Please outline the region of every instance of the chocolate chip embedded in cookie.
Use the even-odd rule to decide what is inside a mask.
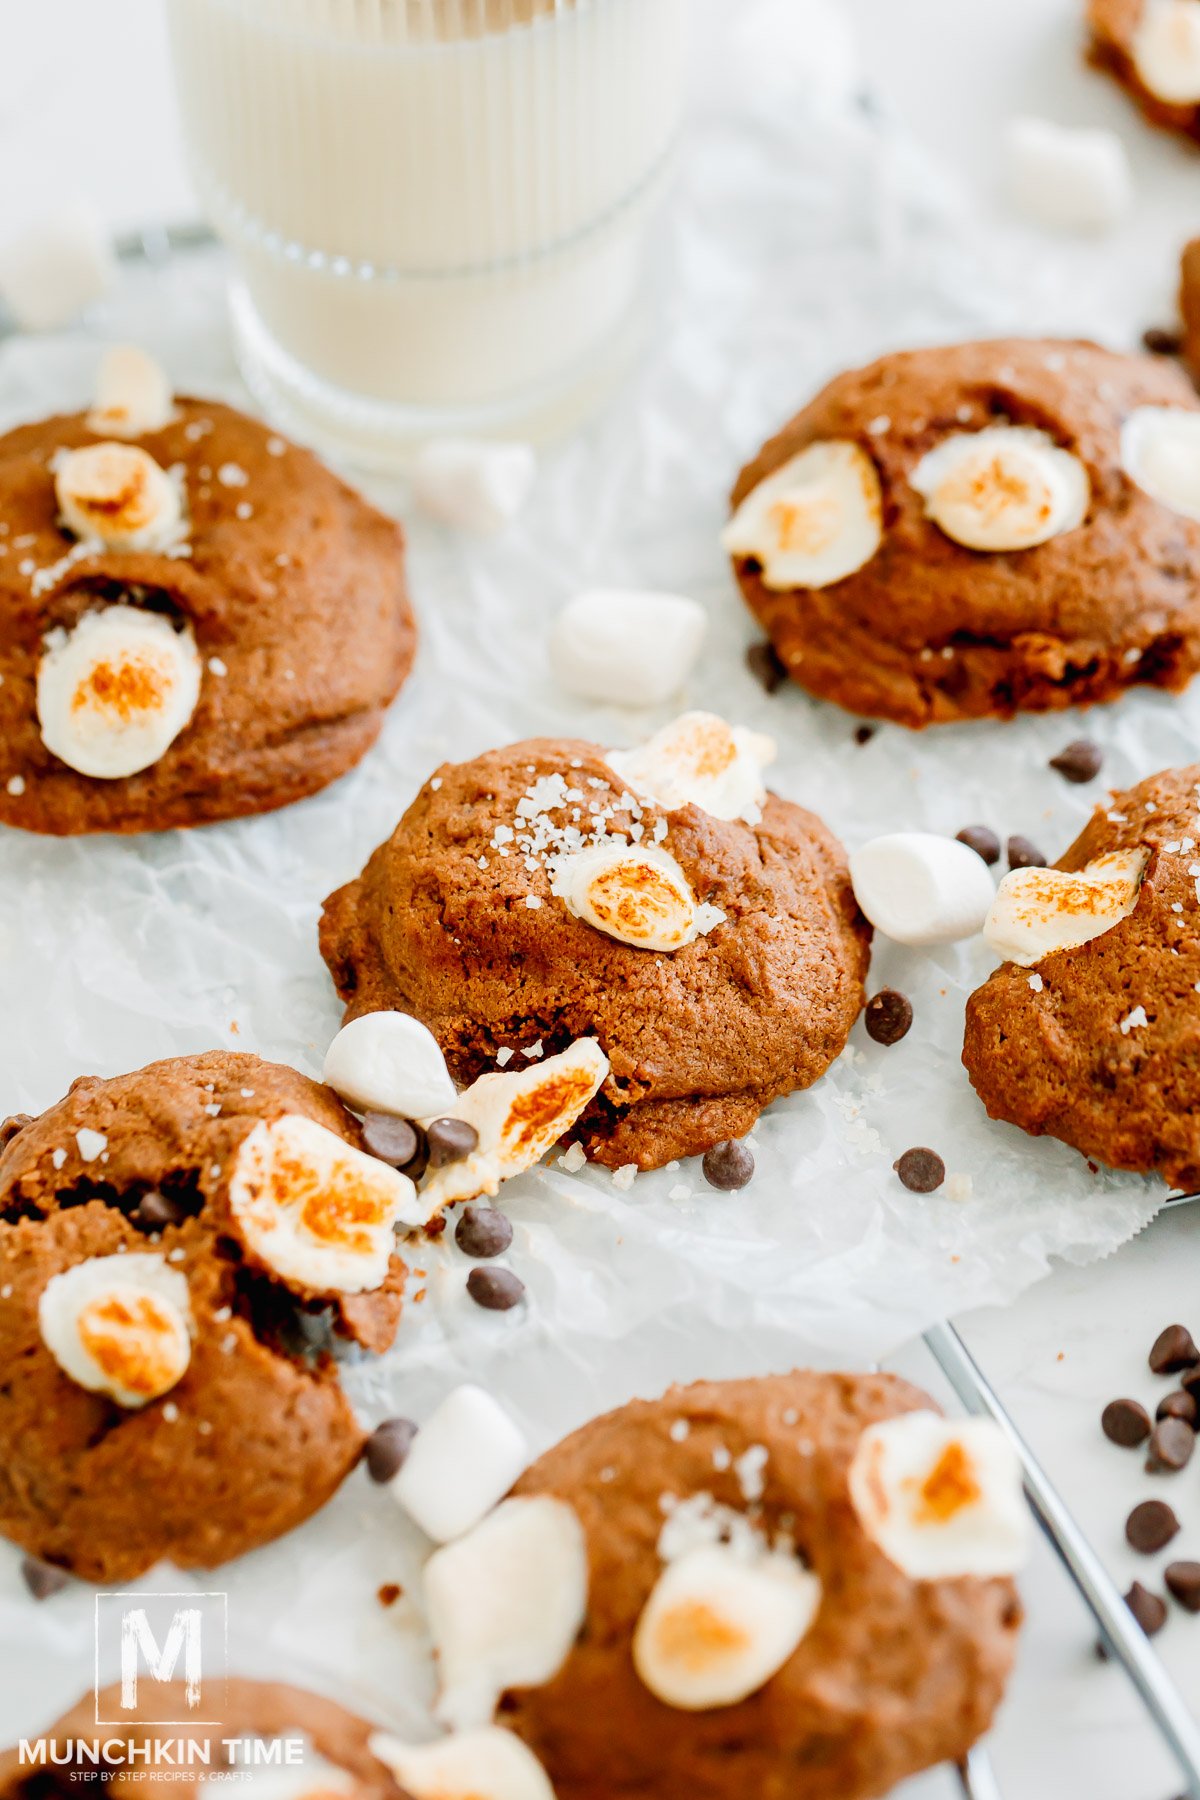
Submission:
[[[318,790],[348,770],[368,749],[413,661],[415,635],[399,528],[302,450],[225,405],[172,396],[163,371],[138,352],[117,349],[104,360],[94,409],[21,427],[0,437],[0,821],[47,834],[155,830],[270,810]]]
[[[1155,125],[1200,142],[1200,0],[1087,0],[1087,20],[1090,31],[1089,58],[1095,66],[1109,72],[1133,98],[1146,118]]]
[[[1199,765],[1160,773],[1097,809],[1084,831],[1052,869],[1019,869],[1003,879],[984,936],[1006,962],[968,1000],[963,1062],[991,1117],[1010,1121],[1031,1134],[1055,1136],[1096,1161],[1118,1168],[1159,1173],[1175,1186],[1200,1185],[1200,1080],[1194,1048],[1200,1029],[1200,935],[1197,924],[1200,865]]]
[[[541,1458],[475,1530],[437,1551],[426,1568],[425,1595],[439,1663],[441,1719],[467,1732],[498,1716],[536,1753],[559,1800],[674,1800],[685,1794],[727,1800],[779,1791],[780,1771],[804,1770],[804,1800],[866,1800],[921,1769],[962,1757],[990,1723],[1012,1664],[1021,1609],[1009,1576],[1024,1558],[1028,1527],[1015,1457],[991,1424],[942,1420],[918,1390],[891,1376],[802,1374],[676,1388],[657,1401],[635,1402],[583,1427]]]
[[[1178,456],[1176,440],[1200,433],[1200,405],[1179,370],[1152,358],[1121,356],[1085,343],[1004,339],[895,354],[836,378],[743,469],[733,493],[734,515],[723,537],[744,595],[792,678],[818,697],[911,727],[1108,700],[1137,682],[1181,689],[1200,662],[1200,489],[1195,458]]]
[[[94,1581],[129,1580],[165,1557],[182,1567],[213,1567],[294,1527],[324,1503],[357,1460],[365,1437],[340,1386],[327,1344],[337,1335],[378,1351],[390,1344],[398,1321],[405,1268],[394,1252],[394,1226],[418,1224],[426,1216],[407,1177],[361,1151],[359,1126],[332,1093],[289,1069],[248,1056],[214,1053],[159,1063],[114,1080],[78,1080],[67,1097],[22,1127],[0,1155],[0,1358],[9,1372],[0,1401],[0,1530],[32,1555]]]
[[[762,769],[769,745],[706,714],[689,714],[636,751],[607,751],[586,742],[535,739],[438,771],[358,878],[326,901],[320,945],[351,1018],[391,1008],[412,1014],[434,1032],[456,1081],[475,1084],[454,1108],[480,1131],[480,1150],[442,1172],[441,1204],[496,1190],[472,1183],[488,1147],[543,1150],[565,1133],[604,1165],[650,1168],[745,1135],[768,1102],[816,1080],[840,1052],[861,1007],[870,931],[853,901],[843,850],[813,815],[764,791]],[[497,1135],[494,1102],[527,1082],[546,1131],[537,1139],[532,1116]],[[555,1085],[528,1074],[559,1059]],[[579,1097],[575,1116],[561,1117],[568,1088]],[[499,1086],[496,1069],[518,1079]]]

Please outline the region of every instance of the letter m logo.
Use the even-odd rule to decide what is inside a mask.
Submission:
[[[161,1695],[154,1708],[157,1714],[168,1688],[173,1718],[160,1720],[161,1724],[218,1724],[223,1706],[226,1675],[227,1597],[223,1592],[108,1592],[95,1595],[95,1684],[97,1725],[127,1725],[154,1691]]]
[[[143,1662],[149,1675],[158,1683],[167,1683],[174,1677],[182,1656],[182,1674],[188,1711],[195,1711],[201,1703],[202,1664],[202,1616],[198,1606],[174,1610],[164,1642],[160,1649],[143,1605],[123,1610],[121,1629],[121,1710],[131,1712],[137,1709],[139,1670]]]

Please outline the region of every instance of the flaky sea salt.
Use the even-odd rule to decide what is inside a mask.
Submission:
[[[1131,1031],[1145,1026],[1149,1023],[1147,1014],[1144,1006],[1138,1004],[1120,1023],[1119,1029],[1123,1035],[1128,1035]]]

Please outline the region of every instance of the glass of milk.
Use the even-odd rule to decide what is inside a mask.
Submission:
[[[684,112],[688,0],[168,0],[173,57],[191,163],[203,205],[235,257],[233,315],[243,369],[257,399],[300,435],[333,441],[362,462],[391,465],[415,442],[438,433],[547,436],[572,424],[604,393],[634,343],[647,228]]]

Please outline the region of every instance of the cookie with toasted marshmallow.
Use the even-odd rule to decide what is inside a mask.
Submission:
[[[1003,965],[968,1000],[963,1060],[973,1085],[992,1117],[1064,1141],[1095,1162],[1162,1176],[1174,1186],[1200,1186],[1200,1084],[1193,1047],[1200,1032],[1200,763],[1158,774],[1099,806],[1083,832],[1053,867],[1014,870],[1001,880],[982,934]]]
[[[1179,370],[1161,359],[1119,355],[1087,343],[1009,339],[896,353],[834,379],[741,471],[723,538],[743,594],[789,675],[813,694],[857,712],[910,727],[1110,700],[1137,683],[1182,689],[1200,663],[1200,403]]]
[[[1090,35],[1088,54],[1093,65],[1111,75],[1133,99],[1146,119],[1156,126],[1200,142],[1200,0],[1087,0],[1086,16]]]
[[[480,1523],[434,1551],[425,1566],[421,1598],[438,1661],[437,1716],[448,1734],[429,1754],[431,1766],[468,1767],[499,1727],[517,1736],[537,1760],[514,1794],[541,1800],[540,1773],[559,1800],[671,1800],[686,1793],[733,1799],[774,1791],[781,1770],[803,1769],[805,1800],[865,1800],[936,1764],[962,1758],[991,1722],[1013,1660],[1021,1611],[1012,1580],[1029,1537],[1018,1466],[999,1430],[987,1422],[943,1420],[922,1392],[892,1375],[797,1374],[675,1388],[656,1401],[636,1401],[586,1425],[539,1459]],[[426,1764],[375,1741],[375,1750],[419,1796]]]
[[[89,409],[18,428],[0,439],[0,821],[47,834],[156,830],[271,810],[313,792],[345,773],[368,749],[412,663],[415,637],[400,529],[298,447],[230,407],[174,394],[164,368],[134,346],[116,346],[101,360]]]
[[[157,1064],[115,1079],[84,1078],[37,1119],[14,1119],[0,1131],[0,1357],[12,1375],[0,1400],[0,1454],[11,1475],[0,1495],[0,1531],[33,1555],[96,1581],[127,1581],[164,1558],[182,1567],[213,1567],[294,1527],[326,1501],[359,1457],[365,1434],[340,1386],[330,1351],[339,1339],[379,1352],[395,1337],[406,1273],[396,1239],[419,1228],[430,1212],[409,1176],[365,1151],[361,1126],[330,1088],[252,1056],[216,1052]]]
[[[489,1194],[562,1141],[609,1167],[653,1168],[746,1133],[769,1101],[814,1082],[840,1052],[861,1006],[870,932],[852,896],[843,850],[814,815],[768,792],[771,740],[709,714],[690,711],[640,744],[608,748],[573,740],[531,740],[438,770],[357,879],[326,900],[321,949],[349,1011],[345,1035],[374,1032],[377,1045],[337,1043],[325,1073],[347,1095],[386,1092],[368,1071],[376,1047],[397,1089],[391,1110],[415,1118],[428,1046],[390,1019],[406,1014],[431,1032],[462,1092],[449,1111],[477,1134],[471,1151],[419,1182],[423,1202],[438,1206]]]

